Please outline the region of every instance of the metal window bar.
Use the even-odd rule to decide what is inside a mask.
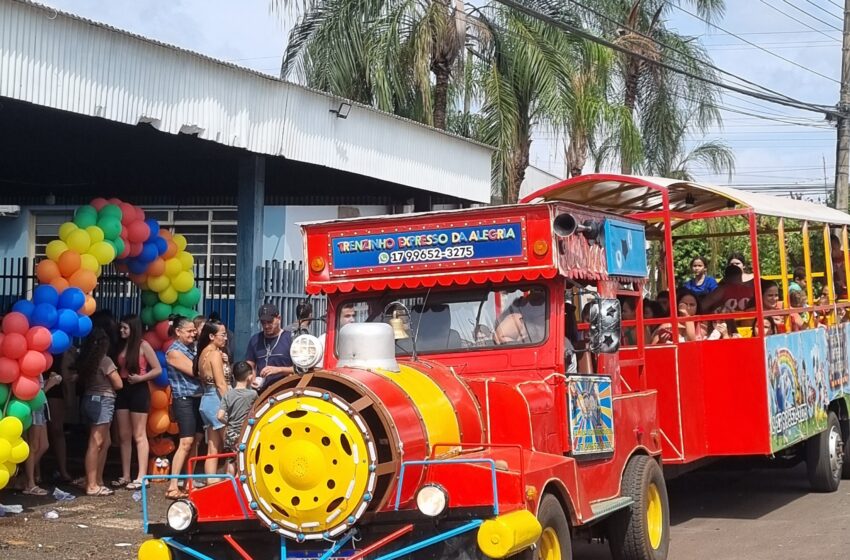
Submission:
[[[306,300],[304,263],[299,261],[266,261],[262,269],[262,287],[264,303],[274,304],[280,311],[283,325],[291,325],[296,319],[296,308],[298,304]],[[310,299],[313,309],[313,315],[314,319],[326,318],[328,306],[326,296],[314,296]],[[326,328],[326,322],[319,320],[313,320],[310,325],[310,333],[317,336],[325,332]]]

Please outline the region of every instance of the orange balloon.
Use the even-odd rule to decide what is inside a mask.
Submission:
[[[150,392],[150,404],[151,410],[163,410],[167,409],[169,401],[167,393],[163,390],[158,388]]]
[[[61,254],[57,264],[61,275],[66,278],[70,278],[76,271],[80,269],[82,263],[80,254],[73,250],[67,250]]]
[[[163,228],[159,230],[159,236],[168,241],[173,239],[173,235],[171,231]]]
[[[161,258],[157,258],[151,262],[146,273],[151,276],[160,276],[164,274],[166,269],[165,260]]]
[[[36,271],[37,277],[40,283],[50,283],[53,279],[61,276],[59,266],[53,261],[49,259],[44,259],[37,264]]]
[[[84,269],[79,269],[70,276],[69,281],[70,285],[81,289],[85,293],[89,293],[93,291],[97,284],[97,278],[94,272]]]
[[[48,283],[55,288],[58,293],[63,293],[62,292],[70,287],[69,283],[64,277],[58,276]]]
[[[134,274],[132,273],[127,276],[134,284],[139,285],[143,284],[147,280],[148,274],[144,273],[140,274]]]
[[[177,423],[176,422],[172,422],[167,430],[168,434],[173,435],[177,435],[179,432],[179,427]]]
[[[93,314],[96,310],[96,303],[95,299],[91,296],[86,296],[85,303],[83,307],[82,312],[84,315],[89,316]]]
[[[150,440],[150,450],[153,455],[159,457],[167,456],[175,450],[176,446],[172,438],[166,437],[158,437]]]
[[[179,249],[175,242],[169,239],[167,242],[167,249],[163,256],[166,259],[172,258],[178,253]]]
[[[169,416],[167,412],[168,411],[158,410],[153,412],[149,416],[147,425],[148,433],[150,433],[158,435],[167,431],[171,423]]]

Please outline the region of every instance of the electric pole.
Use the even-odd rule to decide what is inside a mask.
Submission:
[[[839,116],[837,124],[836,180],[835,189],[835,208],[847,212],[850,205],[848,197],[848,173],[850,173],[850,114],[847,113],[850,109],[850,0],[845,0],[844,13],[840,99],[838,107]]]

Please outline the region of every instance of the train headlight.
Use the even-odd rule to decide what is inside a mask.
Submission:
[[[416,505],[420,512],[427,516],[432,517],[438,516],[444,512],[448,504],[448,494],[441,486],[434,484],[429,484],[422,487],[416,494]]]
[[[196,510],[192,503],[187,500],[177,500],[168,507],[166,515],[167,523],[170,528],[176,531],[184,531],[192,525],[196,517]]]
[[[302,334],[295,338],[292,342],[290,350],[290,355],[294,366],[306,370],[312,368],[321,363],[323,355],[323,348],[318,338],[308,334]]]

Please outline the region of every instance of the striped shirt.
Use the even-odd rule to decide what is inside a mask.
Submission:
[[[199,396],[202,394],[200,383],[196,378],[188,376],[176,369],[169,363],[167,367],[167,372],[172,390],[172,397],[177,398]],[[193,351],[179,341],[175,341],[167,350],[166,355],[171,352],[178,352],[182,354],[191,361],[194,361],[195,355]]]

